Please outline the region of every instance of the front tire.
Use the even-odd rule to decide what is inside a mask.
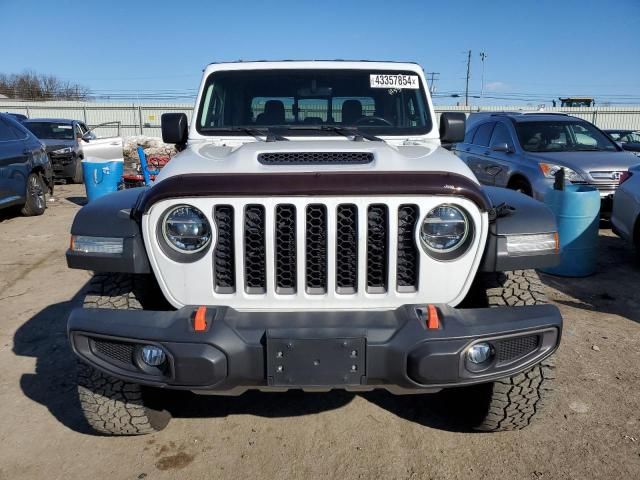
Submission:
[[[83,172],[81,159],[82,158],[78,157],[75,160],[75,172],[73,176],[70,180],[71,180],[71,183],[78,184],[82,184],[83,182]]]
[[[26,194],[26,201],[20,212],[25,216],[35,216],[42,215],[46,208],[46,197],[45,193],[46,189],[42,177],[39,173],[33,172],[27,177]]]
[[[542,411],[553,395],[555,374],[555,365],[552,356],[518,374],[491,383],[465,387],[455,393],[466,399],[466,404],[471,406],[471,425],[473,429],[481,431],[502,431],[522,429],[530,424]],[[465,303],[469,307],[488,307],[538,305],[548,303],[544,291],[544,287],[537,273],[533,270],[519,270],[517,271],[479,274]]]
[[[78,360],[77,379],[78,397],[82,411],[87,422],[94,431],[107,435],[139,435],[157,432],[165,428],[172,417],[161,405],[160,390],[117,379]],[[84,308],[103,308],[140,310],[150,302],[159,303],[157,299],[162,296],[151,276],[120,274],[97,274],[91,281],[84,300]]]

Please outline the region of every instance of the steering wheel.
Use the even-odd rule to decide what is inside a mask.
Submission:
[[[393,124],[384,118],[377,116],[364,116],[353,123],[356,125],[378,125],[393,126]]]

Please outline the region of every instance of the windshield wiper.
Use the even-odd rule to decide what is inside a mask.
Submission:
[[[237,132],[243,132],[255,138],[260,141],[272,142],[277,141],[288,141],[288,139],[275,133],[270,128],[260,128],[260,129],[245,127],[209,127],[207,128],[201,128],[200,131],[205,132],[222,132],[226,131]]]
[[[343,127],[327,125],[291,125],[284,128],[291,130],[301,130],[324,131],[332,132],[344,136],[353,140],[354,141],[361,141],[365,140],[380,142],[384,142],[384,140],[378,137],[362,131],[356,127]]]

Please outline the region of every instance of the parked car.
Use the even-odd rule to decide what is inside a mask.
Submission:
[[[443,112],[438,130],[423,69],[414,63],[329,61],[214,63],[205,69],[191,126],[183,112],[162,115],[162,140],[180,146],[178,154],[160,172],[152,186],[113,192],[82,207],[73,222],[67,260],[69,267],[96,271],[82,307],[71,311],[67,331],[73,351],[79,357],[78,402],[93,429],[107,435],[147,434],[165,428],[170,416],[162,405],[170,388],[227,396],[226,403],[245,390],[359,390],[385,389],[397,394],[427,393],[450,388],[476,429],[487,431],[518,429],[530,424],[553,387],[554,368],[549,358],[559,346],[563,320],[557,307],[547,304],[535,268],[553,265],[559,260],[555,216],[545,205],[517,192],[480,185],[466,164],[439,145],[463,140],[465,116],[462,112]]]
[[[83,177],[81,160],[85,158],[92,157],[107,159],[117,159],[123,157],[122,149],[123,141],[121,137],[114,137],[98,138],[93,131],[88,128],[85,123],[78,120],[38,118],[25,120],[23,124],[46,145],[47,152],[50,156],[56,178],[64,179],[72,183],[82,183]]]
[[[21,206],[21,213],[27,216],[40,215],[46,210],[46,196],[47,192],[53,193],[54,186],[52,165],[46,153],[45,147],[35,136],[12,117],[5,114],[0,114],[0,208]]]
[[[635,155],[640,156],[640,131],[628,130],[604,130],[612,139],[620,144],[624,150],[630,151],[634,153]]]
[[[28,118],[26,115],[17,113],[7,112],[5,114],[12,117],[16,120],[22,123],[24,121],[28,119]]]
[[[622,238],[634,245],[640,255],[640,165],[636,165],[622,175],[619,188],[618,188],[614,197],[611,221],[613,231]]]
[[[546,192],[552,189],[556,173],[564,167],[566,182],[573,184],[588,184],[598,189],[602,200],[602,211],[604,215],[611,211],[612,198],[618,185],[621,174],[639,161],[636,156],[625,151],[594,125],[579,118],[563,114],[509,112],[488,113],[472,114],[469,122],[472,126],[466,132],[464,141],[455,145],[453,150],[472,170],[482,184],[511,188],[543,201]]]

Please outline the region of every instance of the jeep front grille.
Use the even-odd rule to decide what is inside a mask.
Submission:
[[[213,251],[214,289],[215,293],[233,293],[240,289],[250,296],[268,293],[270,288],[280,295],[300,294],[299,274],[303,276],[304,292],[309,295],[324,295],[331,289],[338,295],[356,294],[362,289],[371,294],[387,293],[390,285],[390,275],[394,277],[393,286],[399,292],[414,292],[418,289],[419,255],[415,241],[415,232],[419,214],[417,205],[398,205],[391,216],[389,206],[379,203],[362,206],[346,202],[329,209],[323,203],[308,203],[300,205],[285,203],[266,208],[258,204],[248,204],[240,209],[227,205],[215,205],[213,215],[217,231],[217,241]],[[241,244],[233,237],[239,233],[235,225],[235,218],[242,227],[240,234]],[[391,259],[390,241],[395,235],[395,258]],[[365,283],[360,285],[359,269],[363,274]]]

